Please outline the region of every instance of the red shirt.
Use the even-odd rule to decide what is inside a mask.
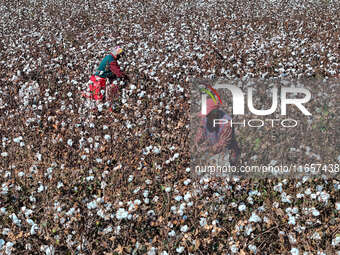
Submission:
[[[115,74],[117,78],[119,78],[123,76],[124,76],[124,74],[120,69],[119,64],[118,66],[117,60],[115,60],[110,63],[110,68],[111,72]]]

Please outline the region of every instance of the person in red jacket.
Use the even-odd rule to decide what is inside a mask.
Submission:
[[[197,131],[195,139],[195,147],[196,151],[203,154],[208,155],[208,158],[218,162],[224,162],[227,160],[228,150],[230,150],[230,155],[229,159],[230,165],[236,165],[239,159],[240,155],[240,149],[236,140],[233,129],[230,122],[223,121],[223,124],[214,124],[214,119],[231,120],[231,117],[227,115],[224,111],[220,109],[219,105],[209,98],[206,102],[207,106],[207,114],[205,115],[200,114],[201,120],[199,129]]]
[[[111,53],[105,56],[99,65],[95,74],[91,76],[89,83],[89,92],[85,96],[95,100],[102,101],[106,96],[106,100],[110,100],[112,96],[117,96],[119,91],[118,86],[112,82],[118,78],[124,78],[129,81],[129,77],[121,70],[117,61],[123,54],[123,50],[120,46],[116,46]],[[106,87],[106,79],[110,80],[109,81],[109,85]]]

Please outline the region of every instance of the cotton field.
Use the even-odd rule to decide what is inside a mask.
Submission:
[[[0,254],[251,254],[340,254],[340,174],[291,177],[253,178],[249,176],[230,176],[223,178],[195,175],[190,167],[190,97],[192,78],[221,79],[256,87],[259,93],[265,94],[267,87],[252,81],[273,82],[292,79],[310,84],[315,99],[311,104],[313,116],[302,121],[298,129],[276,132],[267,127],[260,129],[236,128],[236,136],[242,151],[240,164],[263,164],[278,165],[282,162],[297,164],[318,163],[335,165],[340,163],[337,102],[339,91],[339,22],[340,6],[338,1],[264,1],[219,1],[215,0],[165,1],[161,0],[139,1],[30,0],[26,1],[1,1],[0,14]],[[121,90],[118,102],[96,104],[80,96],[87,88],[89,79],[105,55],[116,45],[122,46],[127,55],[119,61],[121,67],[131,78],[130,82],[119,81]],[[291,117],[301,118],[301,114],[290,111]]]

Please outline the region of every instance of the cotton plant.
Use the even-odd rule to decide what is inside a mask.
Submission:
[[[255,75],[266,79],[274,74],[257,68],[262,67],[261,58],[275,55],[278,59],[277,66],[273,66],[279,77],[306,75],[312,75],[315,70],[309,50],[316,50],[315,57],[322,58],[326,75],[334,77],[337,73],[336,64],[337,56],[327,40],[317,40],[308,46],[309,40],[304,34],[289,34],[280,27],[265,39],[260,35],[268,28],[264,25],[242,23],[238,28],[237,22],[219,24],[213,11],[214,1],[199,2],[189,8],[195,11],[186,16],[188,3],[181,3],[176,9],[168,3],[151,5],[148,9],[161,13],[166,10],[170,21],[163,24],[161,32],[155,25],[147,31],[143,22],[129,22],[130,18],[122,20],[117,29],[125,32],[115,38],[107,38],[98,32],[95,25],[75,34],[75,42],[68,41],[58,19],[54,20],[59,26],[49,24],[50,13],[46,12],[47,4],[42,3],[42,29],[35,29],[27,33],[22,29],[8,38],[19,35],[6,45],[5,60],[0,60],[9,70],[18,69],[8,74],[8,80],[17,86],[22,95],[26,93],[27,97],[23,97],[19,109],[27,111],[29,107],[35,112],[57,105],[64,114],[81,115],[76,124],[60,119],[58,124],[49,116],[49,127],[55,124],[76,133],[77,129],[90,131],[80,135],[79,145],[74,136],[53,137],[50,141],[53,146],[64,145],[71,151],[81,146],[78,158],[82,164],[102,164],[110,161],[98,153],[103,143],[120,143],[120,135],[114,134],[121,124],[117,118],[106,123],[103,109],[109,105],[95,105],[99,111],[98,119],[85,120],[90,116],[85,100],[79,106],[77,97],[99,60],[109,47],[118,43],[123,43],[130,62],[124,61],[123,66],[139,71],[138,75],[145,74],[149,82],[135,83],[124,88],[122,97],[124,121],[124,134],[128,139],[142,136],[144,130],[136,132],[138,127],[142,129],[158,114],[171,123],[173,105],[177,109],[178,100],[188,88],[189,76],[185,69],[191,69],[194,74],[209,77],[220,73],[231,80],[236,74],[246,81]],[[206,202],[220,203],[229,197],[213,185],[214,179],[206,179],[201,183],[190,176],[192,172],[181,165],[180,171],[184,179],[158,184],[160,176],[148,176],[149,181],[140,182],[139,173],[148,169],[137,154],[136,160],[141,161],[130,167],[121,162],[121,167],[111,166],[100,172],[99,189],[106,199],[112,173],[124,173],[124,180],[131,191],[122,192],[121,203],[104,204],[99,197],[89,197],[81,201],[84,213],[101,220],[109,215],[113,221],[135,219],[134,210],[143,210],[145,217],[160,217],[157,207],[166,198],[170,198],[170,208],[173,217],[178,217],[186,222],[177,227],[163,223],[171,229],[165,234],[168,239],[189,235],[192,228],[187,219],[198,221],[198,227],[203,228],[218,224],[211,214],[203,214],[194,219],[190,213],[205,195],[198,193],[213,191]],[[286,214],[290,227],[302,234],[306,231],[299,217],[305,212],[301,206],[293,206],[296,200],[315,204],[313,210],[307,205],[307,216],[317,221],[323,214],[323,208],[330,206],[339,211],[338,201],[334,204],[332,192],[339,189],[338,183],[331,183],[332,191],[328,189],[329,183],[320,188],[310,186],[310,192],[305,193],[311,177],[302,179],[296,187],[298,194],[290,192],[292,180],[281,181],[273,191],[273,186],[266,187],[268,193],[278,192],[277,200],[273,202],[273,210],[281,208]],[[243,226],[244,238],[252,238],[259,218],[268,225],[272,222],[266,215],[271,208],[261,207],[252,215],[252,210],[262,195],[247,189],[242,183],[242,178],[223,183],[226,191],[235,194],[243,192],[246,198],[215,209],[217,214],[229,209],[239,213],[225,219],[231,222],[242,217],[251,222]],[[166,172],[173,162],[182,160],[183,150],[176,144],[165,143],[162,147],[150,141],[151,148],[139,148],[145,159],[151,157],[165,157],[154,165],[154,170]],[[14,177],[23,182],[28,177],[38,177],[41,164],[50,160],[49,154],[42,150],[32,157],[38,167],[28,171],[21,169],[10,174],[1,169],[0,176],[6,178],[5,185],[0,183],[1,195],[6,196],[17,187],[6,183]],[[47,181],[34,186],[34,191],[26,200],[35,207],[46,191],[51,192],[50,180],[55,180],[55,174],[68,169],[47,166],[43,171]],[[43,70],[45,74],[53,73],[52,77],[39,77],[40,81],[46,79],[59,86],[56,91],[46,89],[44,83],[38,82],[41,92],[37,98],[32,97],[35,85],[33,81],[23,81],[23,76],[32,76],[35,70]],[[54,217],[58,217],[64,228],[71,223],[66,216],[76,216],[76,210],[70,205],[59,203],[54,209]],[[14,213],[22,222],[31,219],[27,233],[39,234],[33,223],[39,223],[32,215],[39,217],[33,206]],[[202,12],[215,19],[203,23],[197,30],[197,36],[190,38],[191,28],[187,22],[200,19],[206,21],[206,17],[196,14]],[[211,62],[215,52],[199,40],[212,42],[223,55],[220,62],[227,61],[231,67]],[[103,232],[112,236],[123,236],[126,231],[124,222],[104,228]],[[86,246],[76,241],[76,231],[71,231],[66,243],[78,252],[85,252]],[[29,128],[44,123],[44,115],[35,113],[24,121]],[[62,17],[79,17],[82,9],[92,15],[92,9],[82,4],[75,8],[67,8],[71,11]],[[137,3],[126,3],[125,9],[131,18],[140,16],[140,7]],[[18,133],[14,136],[6,135],[18,147],[24,148],[30,143],[24,134],[19,134],[25,139],[18,139]],[[69,187],[66,179],[58,179],[52,184],[62,193]],[[95,170],[80,177],[87,184],[96,183]],[[7,161],[14,156],[6,142],[0,158]],[[31,46],[41,46],[52,54],[45,56],[44,50],[39,49],[43,56],[35,57]],[[43,254],[53,254],[58,248],[54,246],[38,246]],[[178,242],[169,252],[186,253],[184,243]],[[240,253],[241,249],[234,240],[227,239],[231,252]],[[259,253],[262,248],[246,243],[243,251]],[[152,244],[143,252],[168,254],[164,251]],[[13,213],[8,206],[0,204],[0,214],[7,217]],[[315,23],[312,19],[307,25],[297,20],[297,32],[305,26],[312,29]],[[283,48],[292,54],[285,62],[278,56]],[[136,254],[144,244],[137,242],[131,248]],[[219,45],[226,29],[230,32],[224,45]],[[317,159],[319,155],[311,147],[307,156]],[[146,100],[155,103],[154,107],[141,108]],[[295,254],[303,253],[292,246],[286,251]],[[4,16],[6,28],[11,23],[11,17]],[[150,140],[154,139],[160,129],[153,129]],[[3,104],[5,97],[1,93],[0,107],[10,107]],[[229,17],[232,21],[237,20],[238,14],[234,13]],[[103,131],[98,141],[95,137],[97,130]],[[71,192],[79,193],[81,189],[72,186]],[[13,13],[20,13],[23,7],[19,5]],[[240,35],[247,39],[244,44],[239,42]],[[112,28],[104,26],[105,32],[113,32]],[[233,40],[239,45],[240,49],[234,49]],[[66,10],[59,2],[59,11]],[[112,10],[114,16],[119,4]],[[5,250],[6,241],[0,242]],[[269,65],[273,62],[269,60],[263,65]],[[176,13],[182,14],[178,21]],[[74,6],[71,0],[67,7]],[[299,8],[303,6],[299,3],[294,3]],[[8,52],[19,52],[17,56]],[[68,26],[73,33],[74,26]],[[44,61],[45,57],[51,57],[48,61]],[[245,6],[242,12],[248,13]],[[179,38],[177,30],[182,31]],[[38,15],[32,11],[32,17]],[[110,4],[104,3],[105,8]],[[103,124],[99,124],[100,117]]]

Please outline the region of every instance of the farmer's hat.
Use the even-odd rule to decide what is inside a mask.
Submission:
[[[114,48],[112,52],[112,55],[115,57],[117,57],[123,53],[123,49],[119,46],[118,46],[114,47]]]

